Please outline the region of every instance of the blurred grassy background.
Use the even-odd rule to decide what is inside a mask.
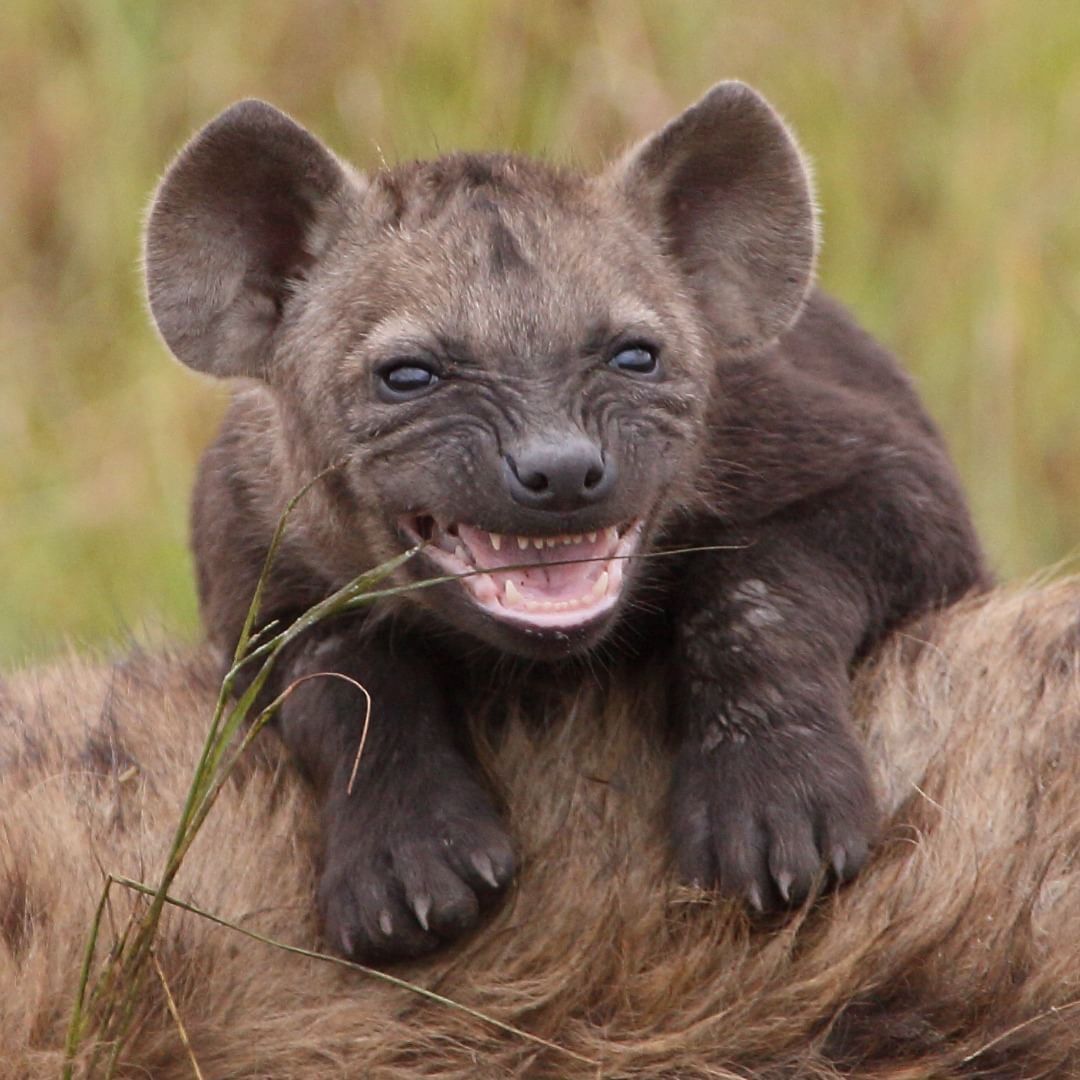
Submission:
[[[168,360],[145,318],[137,266],[141,212],[161,169],[189,133],[238,96],[262,95],[292,113],[363,167],[453,147],[508,147],[593,164],[666,120],[720,77],[741,77],[763,90],[792,122],[815,164],[826,232],[821,277],[914,371],[956,454],[996,568],[1004,577],[1025,573],[1064,557],[1080,543],[1080,18],[1075,0],[910,3],[664,0],[499,0],[236,0],[227,4],[144,0],[4,0],[0,19],[0,666],[111,636],[150,620],[173,633],[195,634],[197,621],[186,542],[186,507],[195,459],[214,429],[224,394]]]

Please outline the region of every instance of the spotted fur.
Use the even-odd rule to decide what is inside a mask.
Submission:
[[[488,767],[507,799],[521,856],[521,873],[506,906],[491,912],[482,932],[435,956],[395,967],[395,973],[593,1061],[590,1065],[366,976],[275,950],[191,915],[169,912],[156,953],[206,1077],[559,1078],[774,1080],[1075,1077],[1080,1059],[1080,579],[989,595],[904,628],[870,658],[856,681],[856,715],[885,817],[882,843],[859,879],[779,927],[754,924],[740,906],[675,884],[661,822],[668,764],[662,737],[665,690],[655,664],[614,686],[585,685],[515,716],[494,742],[476,717]],[[202,653],[133,656],[112,665],[74,658],[0,683],[0,1041],[5,1077],[57,1077],[71,1004],[103,869],[149,879],[161,865],[214,700],[216,658]],[[260,933],[309,948],[321,944],[311,905],[317,836],[310,791],[267,738],[234,784],[228,786],[174,887],[177,895]],[[123,1075],[187,1080],[193,1071],[154,981],[141,998]],[[109,946],[132,901],[117,889],[101,946]]]

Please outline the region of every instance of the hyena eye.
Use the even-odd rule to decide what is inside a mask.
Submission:
[[[379,396],[384,400],[394,402],[415,397],[433,388],[440,381],[437,373],[423,363],[415,360],[404,360],[391,362],[377,371],[378,387]]]
[[[646,376],[655,374],[658,369],[658,351],[655,347],[642,343],[636,343],[619,348],[610,358],[609,364],[617,370],[631,375]]]

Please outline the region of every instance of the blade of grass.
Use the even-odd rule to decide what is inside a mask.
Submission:
[[[133,914],[118,954],[111,955],[91,994],[91,1005],[103,1007],[99,1029],[102,1034],[89,1071],[94,1072],[102,1045],[112,1042],[105,1076],[113,1076],[124,1046],[164,904],[163,896],[179,871],[185,855],[236,760],[231,759],[228,770],[221,770],[221,758],[266,682],[275,659],[290,641],[320,620],[339,611],[345,601],[382,580],[415,554],[415,548],[361,575],[304,614],[295,623],[258,646],[263,655],[263,665],[232,710],[227,710],[238,668],[253,638],[252,631],[267,578],[288,518],[299,500],[329,469],[311,480],[288,504],[276,530],[248,610],[234,662],[221,687],[210,726],[174,834],[158,889],[132,935]],[[82,984],[73,1013],[66,1056],[72,1063],[86,1027],[86,984]],[[90,936],[95,946],[100,924],[98,915]],[[264,710],[256,729],[264,724],[272,710]],[[120,986],[126,987],[120,1004],[115,996]],[[87,982],[94,950],[88,952]],[[265,634],[265,627],[255,637]]]
[[[458,574],[449,574],[423,579],[400,586],[366,592],[346,602],[341,612],[353,612],[380,599],[429,588],[442,584],[493,572],[489,569],[478,569]],[[643,560],[670,557],[687,554],[732,550],[740,550],[746,545],[704,545],[614,556],[603,556],[546,561],[543,565],[548,567],[598,562]],[[497,568],[498,572],[536,569],[537,563],[508,564]],[[422,550],[422,545],[411,549],[410,555]]]
[[[119,1029],[106,1070],[107,1079],[114,1075],[125,1040],[124,1035],[130,1023],[143,981],[145,965],[164,905],[163,897],[178,873],[187,852],[199,831],[237,759],[234,755],[226,769],[221,766],[222,758],[267,680],[277,656],[296,637],[322,620],[343,610],[345,603],[385,578],[417,553],[418,547],[409,550],[379,566],[360,575],[305,613],[263,646],[268,650],[260,669],[226,720],[222,723],[237,664],[224,679],[209,733],[203,747],[159,885],[159,894],[152,899],[133,942],[131,951],[124,961],[121,982],[127,984],[118,1025]],[[276,705],[272,703],[256,720],[244,741],[245,747],[265,724]],[[262,581],[268,570],[268,563],[263,570]]]
[[[331,955],[289,944],[241,926],[192,904],[167,895],[164,901],[169,905],[188,912],[261,943],[295,955],[333,964],[360,973],[402,989],[476,1019],[514,1036],[593,1066],[598,1066],[598,1061],[488,1015],[478,1010],[386,972]],[[121,875],[115,875],[115,882],[150,897],[157,894],[152,887]]]
[[[110,959],[90,998],[94,1007],[107,997],[100,1029],[103,1043],[112,1043],[105,1077],[113,1077],[128,1034],[167,895],[187,853],[238,760],[287,695],[308,677],[295,681],[250,722],[237,750],[225,757],[266,684],[276,660],[286,646],[322,620],[369,605],[376,600],[448,582],[483,571],[437,577],[382,589],[374,588],[422,549],[420,544],[362,574],[308,610],[287,627],[271,635],[268,626],[254,631],[263,592],[288,519],[300,498],[329,470],[324,470],[290,500],[276,530],[256,586],[230,670],[223,681],[210,726],[187,795],[159,883],[134,933],[126,929],[121,950]],[[261,665],[230,710],[229,705],[241,668],[260,660]],[[72,1060],[85,1025],[85,986],[82,1000],[77,1007],[78,1023],[72,1027]],[[648,558],[717,549],[713,546],[620,556],[616,558]],[[367,709],[350,787],[350,791],[369,728],[370,699],[362,686],[353,682],[367,697]],[[547,565],[607,560],[600,558],[558,560]],[[125,986],[119,1013],[114,995]],[[527,563],[500,569],[526,569],[533,565]]]
[[[76,999],[68,1029],[65,1045],[65,1057],[61,1075],[64,1080],[72,1080],[74,1059],[77,1052],[85,1021],[84,1012],[87,990],[101,924],[108,899],[110,889],[115,879],[110,875],[106,877],[95,912],[84,953],[76,995]]]
[[[196,1058],[185,1027],[179,1013],[176,1003],[158,959],[156,951],[151,951],[151,959],[165,995],[167,1007],[176,1025],[179,1036],[191,1063],[196,1080],[206,1080]]]
[[[266,554],[253,596],[248,608],[234,654],[234,665],[246,653],[251,639],[253,627],[261,608],[262,597],[275,559],[289,519],[300,500],[324,477],[339,468],[340,464],[334,464],[321,471],[313,477],[291,497],[280,517]]]

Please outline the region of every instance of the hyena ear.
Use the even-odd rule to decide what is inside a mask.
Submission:
[[[320,141],[272,106],[255,99],[236,103],[200,131],[179,154],[159,186],[148,214],[145,243],[145,272],[150,309],[163,338],[176,357],[192,368],[218,376],[264,374],[289,289],[317,262],[342,221],[356,189],[355,180]]]
[[[816,221],[809,175],[799,150],[780,117],[758,93],[738,81],[718,83],[698,102],[637,147],[615,166],[614,179],[655,228],[687,279],[721,347],[735,353],[748,353],[772,341],[796,319],[811,284],[816,250]]]

